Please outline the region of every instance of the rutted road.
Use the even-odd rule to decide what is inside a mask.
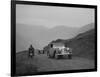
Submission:
[[[61,70],[59,71],[64,70],[70,70],[83,69],[90,69],[94,68],[94,61],[82,58],[78,57],[73,57],[73,58],[69,60],[70,59],[54,59],[48,58],[45,54],[41,54],[39,55],[35,55],[36,60],[36,64],[38,68],[38,72],[52,71],[57,71]]]

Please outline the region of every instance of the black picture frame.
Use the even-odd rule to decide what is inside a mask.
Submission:
[[[97,71],[97,6],[95,5],[90,5],[76,4],[72,4],[58,3],[43,2],[41,2],[37,1],[39,2],[33,1],[23,1],[11,0],[11,76],[16,76],[16,69],[15,71],[16,67],[16,4],[32,5],[36,5],[49,6],[54,6],[59,7],[57,6],[62,7],[70,7],[85,8],[95,9],[95,40],[96,38],[95,43],[95,49],[96,47],[95,52],[95,68],[93,69],[89,69],[75,70],[61,71],[57,71],[47,72],[43,72],[35,74],[29,74],[32,75],[40,75],[55,74],[68,73],[72,73],[87,72],[92,72]]]

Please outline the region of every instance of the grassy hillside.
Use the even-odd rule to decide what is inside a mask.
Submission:
[[[72,48],[73,50],[73,54],[74,56],[78,56],[90,59],[94,59],[95,55],[95,30],[93,29],[90,30],[83,33],[81,33],[75,37],[71,39],[64,40],[62,39],[58,39],[54,41],[50,42],[52,43],[53,42],[57,43],[55,42],[60,42],[65,44],[66,48],[68,46]]]
[[[94,59],[95,55],[95,30],[93,29],[84,33],[82,33],[78,35],[74,38],[69,41],[70,42],[65,42],[65,45],[71,47],[73,50],[73,55],[82,57],[90,59]]]

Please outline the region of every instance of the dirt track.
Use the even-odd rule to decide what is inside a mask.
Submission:
[[[52,59],[47,57],[46,54],[42,54],[38,55],[34,55],[36,56],[34,57],[36,60],[36,65],[38,68],[38,72],[52,71],[57,71],[61,70],[59,71],[64,70],[73,70],[76,69],[74,70],[79,69],[90,69],[94,68],[94,61],[82,58],[78,57],[73,57],[71,60],[67,59]]]

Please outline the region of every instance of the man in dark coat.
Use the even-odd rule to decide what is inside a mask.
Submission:
[[[31,59],[34,55],[34,49],[32,45],[30,45],[29,50],[29,57],[31,57]]]

